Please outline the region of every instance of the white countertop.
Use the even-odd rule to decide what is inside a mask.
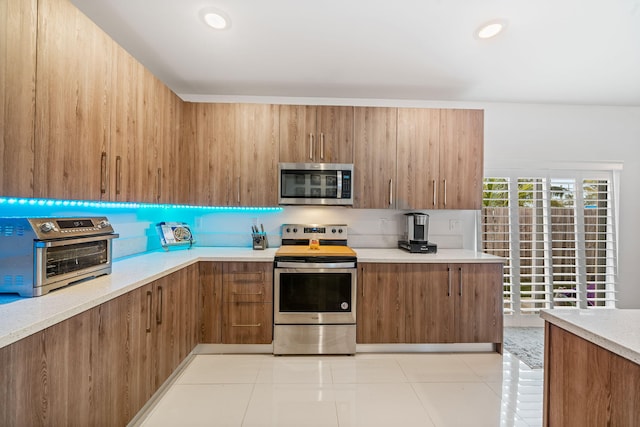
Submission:
[[[358,262],[389,263],[496,263],[505,262],[504,258],[475,251],[459,249],[438,249],[436,254],[411,253],[397,248],[381,249],[371,249],[353,248],[357,254]]]
[[[0,295],[0,348],[99,305],[196,262],[203,261],[230,261],[273,262],[277,248],[255,251],[250,248],[228,247],[197,247],[188,250],[160,251],[142,254],[115,261],[111,274],[51,292],[44,296],[32,298],[20,298],[14,295]],[[355,249],[359,262],[426,263],[503,262],[502,258],[467,250],[439,250],[437,254],[413,254],[397,249]]]
[[[541,318],[548,322],[580,337],[635,363],[640,365],[640,310],[624,309],[584,309],[580,310],[570,309],[541,310]]]

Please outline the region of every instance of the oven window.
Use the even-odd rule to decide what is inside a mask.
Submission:
[[[283,170],[281,178],[281,197],[286,198],[337,198],[337,172],[332,170],[321,171],[295,170]]]
[[[107,240],[99,240],[99,241],[83,243],[73,244],[63,246],[47,248],[46,253],[46,277],[49,278],[101,265],[108,262]]]
[[[351,312],[352,273],[280,273],[280,312]]]

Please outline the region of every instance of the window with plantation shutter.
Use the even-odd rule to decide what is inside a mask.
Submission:
[[[616,252],[612,173],[599,171],[588,172],[579,171],[570,173],[562,172],[494,174],[484,179],[481,240],[483,252],[507,258],[504,273],[504,313],[515,317],[535,315],[542,309],[559,307],[590,308],[615,306]]]

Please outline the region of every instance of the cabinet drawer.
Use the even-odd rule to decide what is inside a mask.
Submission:
[[[236,302],[223,304],[223,321],[222,342],[228,344],[267,344],[272,342],[272,329],[273,307],[272,303],[240,303]]]
[[[272,263],[225,263],[223,277],[223,301],[226,303],[260,303],[272,301]]]

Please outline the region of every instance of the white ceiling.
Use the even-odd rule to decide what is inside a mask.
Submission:
[[[203,95],[232,96],[361,98],[493,102],[510,102],[640,106],[640,0],[260,0],[71,0],[85,13],[185,100]],[[205,26],[198,14],[206,7],[214,7],[227,13],[232,23],[230,29],[217,31]],[[493,40],[478,40],[473,32],[481,23],[501,17],[509,21],[507,30]]]

